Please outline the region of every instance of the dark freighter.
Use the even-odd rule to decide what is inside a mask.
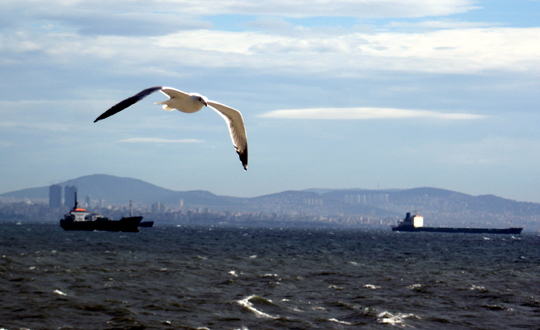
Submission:
[[[407,213],[405,219],[398,222],[397,226],[392,226],[392,231],[415,232],[431,232],[454,233],[461,233],[484,234],[520,234],[523,228],[512,227],[508,228],[469,228],[447,227],[423,227],[423,217],[419,215],[415,215],[411,216],[411,213]]]
[[[64,230],[101,231],[137,232],[140,232],[138,227],[143,217],[139,216],[122,217],[120,220],[113,220],[98,214],[91,214],[83,208],[78,208],[77,198],[75,194],[75,204],[72,210],[68,213],[64,215],[64,219],[60,219],[60,225]]]

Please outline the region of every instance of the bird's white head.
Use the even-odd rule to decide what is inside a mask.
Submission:
[[[195,100],[195,101],[200,103],[204,105],[204,106],[208,106],[208,99],[204,96],[201,95],[197,93],[190,93],[190,97]]]

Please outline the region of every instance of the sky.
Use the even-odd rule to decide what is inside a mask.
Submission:
[[[519,201],[540,202],[540,1],[405,0],[363,1],[341,0],[207,1],[185,0],[106,1],[98,0],[3,0],[0,4],[0,193],[48,185],[95,173],[135,178],[177,191],[207,190],[220,195],[251,197],[284,191],[317,188],[403,189],[421,187],[435,187],[475,195],[491,194]],[[94,119],[116,103],[151,86],[168,86],[187,92],[196,92],[241,111],[246,125],[249,150],[249,170],[243,170],[223,119],[207,107],[194,114],[165,111],[154,103],[168,99],[158,92],[120,113],[94,124]]]

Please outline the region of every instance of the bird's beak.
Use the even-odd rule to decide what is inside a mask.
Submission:
[[[205,106],[208,106],[207,102],[205,101],[203,101]]]

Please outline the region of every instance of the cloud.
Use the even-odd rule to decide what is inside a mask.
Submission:
[[[178,15],[166,13],[165,14],[149,13],[121,14],[111,14],[107,13],[98,16],[92,15],[93,16],[69,17],[66,20],[71,26],[78,27],[78,32],[83,35],[103,35],[146,36],[155,36],[168,34],[183,30],[204,29],[212,28],[212,23],[186,18],[179,19]]]
[[[27,67],[29,62],[38,67],[60,69],[85,67],[115,74],[122,72],[133,74],[164,71],[173,76],[179,68],[192,67],[217,68],[243,68],[268,72],[326,73],[335,76],[358,76],[369,70],[445,73],[473,73],[485,70],[539,70],[540,28],[517,28],[483,27],[482,23],[471,23],[433,18],[473,10],[476,2],[471,0],[368,0],[362,1],[340,0],[282,0],[257,2],[233,0],[213,0],[201,1],[181,0],[117,1],[113,3],[97,0],[34,0],[29,7],[27,1],[4,0],[0,5],[0,33],[0,65],[11,67],[18,65]],[[363,18],[390,17],[394,18],[429,17],[426,21],[418,23],[403,22],[391,23],[379,29],[373,27],[368,30],[359,27],[332,29],[325,27],[305,27],[287,22],[286,17],[333,17],[339,19],[345,16]],[[249,15],[253,19],[243,27],[267,26],[266,32],[249,30],[229,31],[212,29],[220,15]]]
[[[420,29],[458,29],[481,28],[486,28],[500,25],[498,24],[487,22],[470,22],[454,20],[449,20],[443,19],[441,20],[429,20],[418,22],[392,22],[387,25],[390,28],[397,28]]]
[[[231,14],[280,16],[291,17],[341,16],[366,18],[397,17],[419,17],[448,15],[465,12],[478,8],[472,0],[442,0],[438,1],[422,0],[388,0],[384,1],[376,0],[353,1],[349,0],[318,0],[314,1],[304,0],[286,0],[264,1],[255,2],[251,1],[227,0],[217,0],[200,2],[188,0],[170,0],[183,9],[191,13],[202,15]]]
[[[289,119],[333,120],[356,120],[379,119],[398,119],[421,118],[448,120],[468,120],[485,118],[483,116],[474,114],[462,113],[444,113],[432,111],[388,108],[365,108],[325,108],[303,109],[277,110],[266,113],[260,116],[264,118]]]
[[[248,31],[188,30],[161,36],[134,37],[128,36],[87,36],[74,33],[52,33],[38,34],[25,32],[0,36],[0,63],[10,67],[17,65],[25,66],[29,63],[42,63],[46,67],[81,67],[81,62],[93,71],[98,70],[111,74],[125,73],[134,74],[145,74],[151,67],[155,71],[166,69],[171,75],[180,75],[184,67],[217,68],[241,68],[254,71],[312,74],[322,73],[334,77],[359,77],[369,70],[462,74],[470,74],[491,70],[540,72],[540,42],[540,28],[493,28],[478,28],[430,30],[411,33],[386,31],[368,33],[354,31],[354,29],[340,30],[330,33],[313,29],[297,29],[288,35],[284,32],[279,34]]]
[[[21,121],[19,122],[7,121],[4,122],[0,122],[0,128],[9,129],[14,129],[16,130],[21,128],[34,131],[41,130],[41,131],[62,132],[67,132],[71,128],[62,123],[52,122],[39,122]]]
[[[127,139],[119,140],[119,142],[130,143],[159,143],[159,144],[163,143],[170,144],[168,143],[179,144],[205,143],[203,142],[206,142],[204,140],[192,139],[171,139],[151,138],[131,138]]]
[[[27,1],[3,0],[0,4],[0,21],[5,25],[17,26],[29,21],[56,22],[84,27],[88,27],[89,19],[93,17],[96,23],[91,23],[93,32],[101,31],[107,34],[112,32],[99,29],[100,17],[107,16],[116,16],[120,20],[125,20],[126,16],[144,14],[144,17],[138,18],[148,27],[147,21],[152,20],[159,26],[163,26],[158,17],[177,17],[176,22],[168,21],[174,26],[183,20],[187,21],[207,16],[226,15],[245,15],[295,17],[327,17],[331,16],[367,18],[385,18],[424,17],[445,16],[470,11],[478,8],[473,0],[441,0],[437,1],[425,0],[366,0],[362,1],[340,0],[286,0],[264,1],[232,0],[209,0],[203,1],[181,0],[156,0],[142,1],[120,0],[116,1],[84,0],[71,1],[61,0],[41,0]],[[117,26],[121,33],[132,33]],[[76,17],[82,19],[78,24]],[[140,30],[137,26],[133,26],[135,30]]]

